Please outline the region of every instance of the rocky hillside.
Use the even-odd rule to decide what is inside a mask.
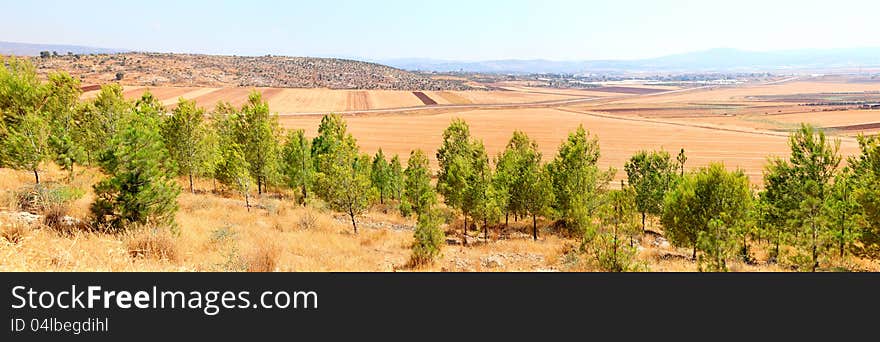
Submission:
[[[79,78],[86,84],[102,83],[118,81],[125,85],[153,86],[268,87],[353,89],[424,90],[466,90],[471,88],[461,81],[445,79],[434,79],[429,76],[405,71],[380,64],[341,59],[329,58],[266,56],[258,57],[226,56],[159,53],[124,53],[119,54],[85,55],[63,55],[43,57],[30,57],[41,73],[57,70],[64,70]]]

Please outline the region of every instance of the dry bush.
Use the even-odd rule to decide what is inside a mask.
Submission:
[[[0,235],[7,241],[13,244],[17,244],[22,241],[24,237],[29,229],[26,225],[17,222],[13,222],[5,225],[0,230]]]
[[[15,201],[14,206],[18,208],[19,210],[37,214],[43,213],[55,206],[69,203],[83,197],[85,192],[79,188],[55,184],[37,184],[39,185],[22,187],[14,193]]]
[[[129,255],[134,258],[151,258],[160,260],[177,261],[179,253],[174,238],[167,229],[162,229],[150,227],[135,229],[124,238]]]
[[[244,257],[244,264],[247,272],[270,272],[275,271],[281,252],[279,247],[273,243],[268,241],[261,241],[254,250],[253,250]]]
[[[313,229],[317,226],[318,216],[315,212],[311,209],[306,208],[300,212],[297,223],[300,229],[309,230]]]
[[[278,216],[286,214],[286,209],[283,202],[276,199],[268,198],[266,199],[262,199],[257,206],[258,207],[266,210],[268,216]]]
[[[89,226],[85,222],[69,216],[70,205],[66,203],[57,203],[46,208],[43,212],[43,225],[65,236],[72,236],[78,231],[83,231],[88,230]]]

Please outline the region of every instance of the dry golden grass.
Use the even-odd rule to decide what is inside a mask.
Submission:
[[[176,262],[178,258],[178,252],[175,239],[168,230],[161,227],[142,227],[126,234],[123,238],[130,256],[133,258],[152,258],[172,262]]]
[[[28,233],[29,228],[25,225],[21,223],[17,222],[11,222],[8,224],[6,224],[0,227],[0,236],[7,242],[13,244],[17,244],[23,240],[23,239]]]

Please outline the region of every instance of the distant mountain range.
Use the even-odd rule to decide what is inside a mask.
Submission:
[[[127,50],[71,45],[43,44],[37,44],[10,42],[0,41],[0,55],[33,56],[39,56],[41,51],[57,52],[59,54],[66,54],[69,52],[75,54],[103,54],[127,52]]]
[[[562,73],[569,74],[638,72],[651,73],[724,72],[803,71],[865,68],[880,68],[880,48],[810,49],[775,51],[749,51],[736,49],[720,48],[694,52],[677,54],[654,58],[631,60],[593,60],[559,61],[539,59],[527,60],[515,59],[480,61],[461,61],[424,58],[378,59],[350,58],[379,63],[401,69],[413,71],[501,73],[519,74],[542,73]],[[7,42],[0,41],[0,55],[37,56],[42,51],[54,51],[60,54],[121,53],[129,50],[69,45],[35,44]]]
[[[811,49],[762,52],[733,49],[716,49],[637,60],[593,60],[571,61],[531,60],[501,60],[466,62],[429,59],[400,59],[378,60],[377,62],[398,68],[409,70],[447,72],[463,71],[467,72],[506,73],[522,74],[529,73],[568,73],[572,74],[614,72],[749,72],[791,70],[821,70],[880,66],[880,48],[851,48],[849,49]]]

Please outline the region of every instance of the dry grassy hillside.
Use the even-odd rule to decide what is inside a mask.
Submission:
[[[468,246],[457,245],[461,222],[455,220],[446,226],[449,245],[444,247],[441,258],[432,265],[414,270],[406,267],[412,240],[413,219],[401,218],[394,209],[377,206],[361,217],[361,233],[354,235],[345,216],[324,209],[319,202],[304,208],[283,199],[283,193],[261,198],[257,207],[248,211],[240,198],[208,191],[212,183],[203,180],[198,186],[202,191],[195,194],[183,193],[179,198],[180,209],[177,215],[179,235],[147,229],[116,235],[78,230],[63,232],[49,226],[42,216],[19,212],[12,193],[24,187],[32,186],[32,174],[0,168],[0,193],[3,199],[0,214],[0,271],[594,271],[598,270],[590,255],[579,252],[579,241],[558,235],[543,227],[539,241],[532,241],[527,231],[528,222],[514,223],[507,230],[491,230],[489,240],[477,239]],[[647,234],[639,240],[639,259],[650,271],[696,271],[696,265],[689,257],[689,251],[672,248],[659,234]],[[88,220],[88,206],[92,199],[91,185],[101,176],[91,169],[79,173],[69,186],[84,190],[84,196],[71,204],[68,214],[74,220]],[[766,263],[763,249],[769,247],[758,244],[755,264],[734,263],[730,266],[733,271],[783,271],[777,265]],[[880,271],[880,265],[862,260],[830,260],[829,265],[848,269]],[[65,175],[55,167],[47,164],[44,178],[51,184],[59,184]],[[481,232],[471,231],[470,236],[476,237]],[[651,230],[660,230],[655,223]]]

